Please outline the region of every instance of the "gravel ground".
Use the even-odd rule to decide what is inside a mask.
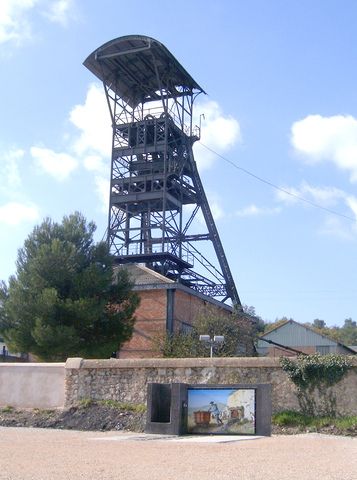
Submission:
[[[290,436],[281,435],[256,439],[246,439],[225,443],[212,443],[212,437],[201,438],[199,442],[189,438],[175,439],[165,439],[147,435],[115,432],[84,432],[65,430],[0,427],[0,480],[70,480],[74,479],[99,480],[213,480],[314,480],[318,479],[331,480],[357,480],[357,438],[309,434]]]

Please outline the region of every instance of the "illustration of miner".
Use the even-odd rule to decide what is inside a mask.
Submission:
[[[209,410],[216,421],[217,422],[217,426],[218,425],[224,424],[223,423],[220,417],[220,411],[216,403],[212,401],[211,400]]]

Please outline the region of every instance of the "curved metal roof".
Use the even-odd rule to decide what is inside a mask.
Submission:
[[[158,92],[161,83],[167,97],[172,98],[182,95],[182,89],[189,92],[206,93],[202,89],[163,44],[151,37],[139,35],[130,35],[117,38],[106,43],[90,54],[84,62],[85,66],[132,107],[136,107],[139,103],[151,100],[157,100],[161,98]]]

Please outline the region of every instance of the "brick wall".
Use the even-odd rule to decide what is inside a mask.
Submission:
[[[166,326],[166,297],[167,295],[166,290],[147,290],[138,292],[141,300],[138,308],[135,313],[136,321],[134,327],[134,332],[131,340],[123,345],[119,353],[119,358],[145,358],[155,356],[153,349],[152,340],[154,336],[165,332]]]
[[[135,313],[136,320],[132,339],[123,345],[118,355],[119,359],[140,358],[148,358],[158,356],[153,345],[153,338],[165,333],[167,325],[167,318],[168,290],[165,288],[136,290],[140,297],[140,304]],[[211,311],[217,311],[217,315],[231,315],[230,310],[222,308],[215,304],[207,301],[191,293],[177,289],[173,289],[173,330],[180,330],[183,324],[193,324],[196,316],[207,308]]]
[[[221,316],[226,315],[231,315],[230,311],[210,303],[203,299],[195,296],[184,291],[176,290],[175,295],[174,307],[174,311],[175,327],[179,329],[182,323],[193,325],[195,319],[199,314],[203,312],[205,308],[209,309],[210,311],[215,310],[217,311],[217,315]]]

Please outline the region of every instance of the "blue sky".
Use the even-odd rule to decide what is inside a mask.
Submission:
[[[100,85],[81,63],[92,51],[107,41],[123,35],[140,34],[155,37],[170,50],[208,94],[197,103],[196,114],[205,113],[201,141],[240,167],[294,195],[289,195],[251,176],[197,145],[195,155],[242,303],[255,306],[257,313],[269,321],[285,315],[301,322],[323,319],[330,325],[341,325],[346,317],[356,318],[357,255],[357,85],[356,38],[357,4],[352,0],[289,0],[182,1],[172,7],[165,1],[77,0],[0,0],[0,280],[14,273],[17,250],[35,225],[47,216],[57,220],[78,209],[97,224],[97,240],[102,239],[106,229],[109,170],[110,124]],[[332,213],[297,199],[296,195],[336,213]]]
[[[188,389],[188,400],[189,408],[197,408],[209,405],[210,402],[213,401],[217,403],[227,404],[227,400],[230,395],[235,391],[231,389],[213,389]],[[253,392],[255,390],[250,390]]]

